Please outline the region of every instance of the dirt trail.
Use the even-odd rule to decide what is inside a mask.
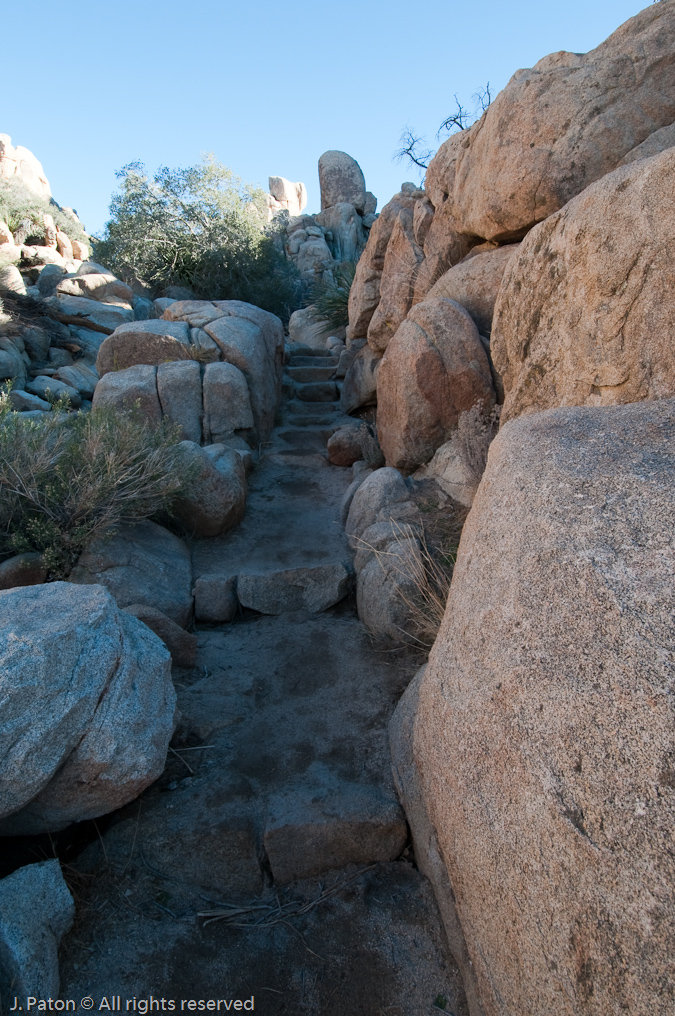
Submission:
[[[414,865],[391,776],[386,727],[396,703],[419,664],[419,657],[375,648],[356,616],[352,595],[329,607],[350,581],[351,557],[339,518],[341,500],[351,480],[351,470],[330,467],[325,460],[326,423],[338,415],[332,360],[308,357],[290,364],[284,422],[251,479],[246,515],[242,525],[222,539],[194,543],[195,575],[234,577],[268,613],[246,610],[231,624],[198,627],[198,667],[174,672],[181,718],[164,776],[137,801],[120,812],[77,862],[71,880],[80,900],[79,918],[63,949],[61,997],[121,995],[123,1011],[129,998],[200,999],[255,999],[255,1010],[267,1014],[353,1014],[357,1016],[426,1016],[440,1010],[464,1016],[466,1009],[458,971],[448,955],[438,912],[429,886]]]

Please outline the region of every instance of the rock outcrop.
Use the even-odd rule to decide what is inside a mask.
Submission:
[[[9,135],[0,133],[0,177],[18,181],[26,188],[41,198],[49,200],[51,196],[50,186],[41,164],[31,151],[22,146],[13,146]]]
[[[617,407],[558,409],[512,421],[500,432],[463,534],[444,620],[420,688],[412,742],[424,801],[448,871],[484,1011],[491,1014],[613,1012],[668,1014],[673,1006],[672,954],[675,873],[671,848],[675,807],[672,747],[675,730],[670,692],[673,651],[673,568],[675,399]]]
[[[380,301],[380,286],[387,248],[399,214],[405,209],[412,213],[415,206],[415,199],[399,192],[384,207],[370,231],[367,244],[357,265],[355,276],[349,295],[349,324],[347,337],[351,340],[367,337],[369,324]]]
[[[359,165],[352,157],[341,151],[328,151],[319,158],[319,180],[321,191],[321,211],[345,202],[353,206],[360,214],[364,214],[366,201],[366,192],[365,179]]]
[[[0,723],[10,734],[0,766],[0,835],[17,835],[59,830],[74,822],[112,812],[134,798],[162,772],[173,727],[175,694],[170,677],[170,656],[164,645],[145,625],[119,610],[108,591],[97,585],[80,587],[65,582],[0,591],[2,608],[0,624],[2,695]]]
[[[504,420],[528,412],[564,405],[625,403],[675,394],[675,353],[669,336],[675,326],[674,273],[669,251],[675,220],[671,196],[675,180],[675,150],[670,149],[654,157],[629,164],[598,181],[531,231],[507,269],[497,302],[492,339],[492,353],[496,369],[501,373],[505,391]]]
[[[595,49],[586,54],[559,52],[543,58],[530,70],[518,70],[476,125],[445,143],[450,147],[459,146],[454,172],[445,184],[460,233],[491,239],[519,238],[535,224],[554,213],[589,185],[615,169],[624,156],[658,130],[675,121],[675,54],[672,43],[675,32],[675,6],[667,2],[651,5],[623,25]]]

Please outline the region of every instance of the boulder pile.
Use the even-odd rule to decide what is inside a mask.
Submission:
[[[675,312],[672,260],[675,93],[675,0],[665,0],[640,12],[590,54],[555,53],[515,75],[476,124],[445,141],[429,167],[423,195],[396,195],[371,232],[350,297],[349,343],[374,359],[378,433],[387,464],[418,479],[430,477],[472,508],[463,532],[443,622],[428,663],[404,696],[391,729],[395,779],[410,822],[418,863],[434,885],[455,956],[463,971],[472,1016],[671,1012],[673,1007],[673,829],[672,752],[675,724],[670,688],[673,654],[673,446],[675,375],[671,338]],[[478,486],[462,456],[461,428],[472,412],[484,438],[495,422],[495,402],[502,422]],[[360,497],[377,472],[355,493],[348,526]],[[400,282],[390,287],[396,251]]]

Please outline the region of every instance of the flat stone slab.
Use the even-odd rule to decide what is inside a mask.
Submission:
[[[264,574],[240,574],[237,581],[237,594],[240,604],[264,614],[276,615],[291,611],[304,610],[319,612],[326,610],[346,596],[350,585],[351,570],[343,563],[291,569]]]
[[[286,372],[293,381],[301,383],[327,381],[331,380],[335,373],[336,367],[332,364],[328,366],[290,366],[286,368]]]
[[[339,389],[337,385],[334,381],[313,381],[305,384],[295,383],[295,393],[297,398],[303,401],[317,403],[332,402],[339,397]]]
[[[375,788],[343,783],[324,770],[315,784],[310,778],[308,784],[270,802],[269,815],[264,835],[264,845],[275,883],[283,884],[333,868],[343,867],[349,864],[393,860],[400,855],[406,843],[407,829],[405,817],[396,798]]]
[[[242,605],[270,615],[303,609],[314,612],[325,610],[348,593],[352,555],[339,520],[339,505],[351,479],[349,470],[330,467],[318,468],[313,456],[321,455],[317,447],[305,455],[300,448],[276,441],[269,455],[251,475],[246,511],[241,524],[222,537],[194,542],[192,552],[194,580],[204,576],[222,576],[226,581],[236,577],[237,595]],[[293,471],[285,459],[294,457]]]

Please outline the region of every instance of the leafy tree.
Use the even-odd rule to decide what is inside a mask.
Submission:
[[[113,196],[103,237],[95,241],[95,257],[127,282],[140,280],[158,294],[170,285],[186,286],[203,299],[241,299],[285,317],[300,304],[301,288],[296,269],[284,256],[279,224],[268,225],[264,191],[246,184],[208,153],[198,165],[185,169],[160,168],[151,180],[140,163],[131,163],[118,172],[120,191]]]

